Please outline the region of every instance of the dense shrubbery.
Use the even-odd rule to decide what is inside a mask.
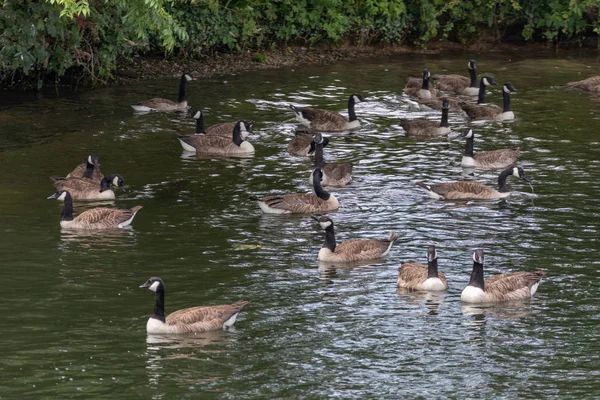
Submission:
[[[44,1],[22,0],[0,1],[0,87],[9,87],[24,79],[40,84],[45,81],[62,79],[66,76],[85,79],[88,84],[109,81],[118,61],[137,52],[173,52],[191,57],[218,51],[237,51],[249,48],[261,49],[288,43],[349,42],[359,45],[378,42],[411,44],[421,46],[441,38],[462,42],[480,38],[481,29],[486,29],[495,40],[503,40],[507,32],[518,33],[525,40],[557,42],[600,33],[599,0],[506,0],[423,0],[419,1],[401,0],[187,0],[50,0]]]

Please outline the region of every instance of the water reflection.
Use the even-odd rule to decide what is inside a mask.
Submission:
[[[88,230],[82,229],[67,229],[61,228],[60,242],[58,247],[61,251],[70,252],[86,252],[90,250],[101,251],[108,249],[125,248],[131,248],[137,245],[137,237],[136,232],[131,225],[124,228],[107,229],[97,230],[92,229]]]
[[[445,301],[448,295],[446,291],[413,291],[398,287],[397,294],[402,296],[404,301],[405,301],[409,304],[416,305],[424,305],[427,310],[427,315],[438,315],[440,305]]]

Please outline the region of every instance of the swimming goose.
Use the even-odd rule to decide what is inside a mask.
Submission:
[[[474,120],[494,120],[499,121],[514,120],[514,114],[511,108],[510,97],[510,92],[517,92],[510,82],[503,85],[503,108],[494,105],[480,104],[479,102],[476,104],[464,103],[460,104],[462,108],[469,117]]]
[[[339,207],[339,203],[335,196],[324,190],[321,185],[321,181],[323,174],[321,169],[317,168],[312,172],[313,178],[313,193],[309,194],[296,194],[274,195],[258,198],[251,197],[252,200],[256,200],[264,213],[277,214],[301,214],[326,212],[335,210]]]
[[[313,139],[315,145],[314,160],[314,166],[321,169],[323,173],[323,177],[321,183],[322,186],[334,186],[339,187],[347,185],[352,181],[352,175],[353,165],[350,163],[326,164],[323,158],[323,148],[325,140],[321,133],[316,133]],[[308,182],[312,184],[313,176],[312,172]]]
[[[448,135],[451,132],[448,121],[449,101],[444,98],[443,103],[441,123],[425,119],[418,119],[410,120],[404,119],[400,121],[401,125],[405,131],[407,137],[436,137]]]
[[[596,92],[600,91],[600,76],[595,76],[579,81],[572,82],[566,83],[568,87],[580,89],[585,91]]]
[[[65,190],[69,192],[74,200],[110,200],[115,199],[115,192],[109,188],[111,184],[125,191],[123,178],[117,174],[113,174],[103,178],[99,184],[91,180],[82,178],[76,178],[60,179],[55,181],[54,185],[58,191]]]
[[[454,74],[444,75],[435,74],[431,76],[431,79],[435,81],[436,87],[438,90],[443,91],[453,92],[464,95],[474,96],[478,95],[479,91],[477,80],[476,65],[475,60],[470,60],[468,63],[469,77]]]
[[[409,95],[415,96],[419,98],[426,98],[426,99],[434,97],[437,92],[435,89],[430,89],[430,78],[431,74],[427,68],[423,70],[422,80],[413,77],[409,78],[405,87],[404,88],[404,92]]]
[[[74,170],[67,174],[65,178],[85,178],[90,179],[94,181],[100,182],[104,176],[100,171],[99,166],[100,166],[97,154],[90,154],[84,159],[82,163],[76,166]],[[64,179],[60,178],[50,177],[53,179]]]
[[[60,224],[62,228],[83,229],[101,229],[122,228],[131,224],[136,214],[143,206],[136,206],[131,209],[97,208],[86,210],[74,218],[73,215],[73,199],[69,192],[65,190],[60,190],[47,199],[55,199],[65,202],[62,210]]]
[[[318,222],[321,228],[325,230],[325,241],[318,254],[318,260],[328,262],[347,262],[377,259],[385,257],[389,254],[392,246],[397,239],[397,235],[392,231],[387,239],[355,239],[346,241],[336,246],[333,221],[329,217],[325,216],[318,217],[312,216],[313,219]]]
[[[448,99],[449,107],[450,111],[458,112],[462,112],[462,108],[460,104],[464,102],[464,100],[456,97],[443,96],[445,97],[434,97],[427,99],[419,99],[418,103],[428,108],[441,111],[443,108],[443,101]]]
[[[316,149],[312,134],[310,132],[296,130],[294,138],[288,143],[287,150],[289,154],[296,156],[308,156],[313,155]],[[325,137],[323,140],[323,146],[327,146],[329,143],[329,138]]]
[[[245,140],[250,134],[248,121],[241,120],[237,122],[232,131],[229,138],[218,136],[211,136],[194,134],[179,136],[178,138],[184,150],[190,152],[194,152],[200,154],[208,154],[230,156],[253,154],[255,150],[251,143]]]
[[[479,152],[476,156],[473,152],[474,148],[474,134],[471,128],[465,128],[461,134],[461,137],[466,137],[466,147],[464,155],[461,162],[461,166],[465,168],[470,168],[470,167],[490,169],[500,168],[504,168],[516,163],[520,154],[519,149],[503,149],[491,151]]]
[[[413,261],[406,262],[401,264],[398,270],[398,274],[397,283],[400,288],[411,290],[426,291],[443,291],[448,289],[448,284],[444,274],[438,271],[438,256],[435,246],[430,246],[427,250],[427,258],[428,264],[424,265]]]
[[[193,110],[189,113],[193,118],[197,120],[195,134],[204,134],[208,136],[212,136],[231,137],[232,132],[237,122],[228,122],[216,124],[209,127],[205,129],[204,124],[204,116],[201,110]],[[252,127],[255,121],[251,120],[252,121],[247,121],[247,127],[249,132],[253,134]]]
[[[187,82],[195,79],[185,73],[181,76],[179,87],[178,102],[162,98],[153,98],[130,106],[136,111],[139,112],[162,111],[172,111],[186,109],[188,105],[186,98],[186,86]]]
[[[164,305],[164,295],[165,291],[163,281],[157,277],[152,277],[138,287],[150,290],[156,293],[156,300],[153,312],[147,322],[146,327],[147,333],[152,334],[176,334],[193,333],[217,330],[223,329],[227,329],[234,324],[239,313],[250,302],[241,300],[231,304],[211,306],[201,306],[182,309],[165,316]]]
[[[356,129],[360,127],[360,123],[357,118],[355,112],[355,105],[364,101],[363,97],[358,94],[352,94],[348,101],[348,119],[340,114],[335,112],[321,109],[316,109],[308,107],[298,107],[290,105],[297,119],[301,124],[310,128],[315,131],[334,132],[338,132]]]
[[[508,274],[500,274],[484,279],[483,265],[484,263],[484,251],[480,249],[474,252],[473,257],[473,268],[470,280],[468,286],[462,291],[461,300],[466,303],[490,303],[514,300],[521,300],[531,298],[536,292],[540,282],[546,275],[545,271],[525,272],[516,272]]]
[[[508,197],[511,193],[506,183],[506,179],[510,176],[514,176],[530,182],[526,176],[524,170],[520,167],[514,166],[503,171],[499,174],[498,181],[499,191],[489,186],[477,182],[463,181],[448,183],[442,183],[431,185],[427,185],[422,182],[417,182],[416,185],[426,190],[430,197],[434,199],[453,200],[489,200],[500,199]]]

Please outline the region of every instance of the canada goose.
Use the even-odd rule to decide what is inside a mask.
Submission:
[[[576,81],[567,83],[568,87],[580,89],[585,91],[596,92],[600,91],[600,76],[594,76],[580,81]]]
[[[109,188],[111,184],[125,191],[123,178],[119,175],[115,174],[113,175],[109,175],[104,177],[99,184],[88,179],[78,178],[59,179],[55,181],[54,185],[58,191],[63,190],[68,191],[74,200],[110,200],[115,199],[115,192]]]
[[[318,260],[328,262],[347,262],[377,259],[385,257],[389,254],[392,246],[397,239],[397,235],[392,231],[387,239],[355,239],[346,241],[336,246],[333,221],[329,217],[325,216],[318,217],[312,216],[313,219],[318,222],[321,228],[325,230],[325,241],[318,254]]]
[[[204,116],[201,110],[193,110],[189,113],[193,118],[197,120],[195,134],[204,134],[208,136],[212,136],[231,137],[234,128],[237,122],[228,122],[216,124],[209,127],[205,129],[204,124]],[[247,127],[249,132],[253,134],[252,127],[255,121],[247,121]]]
[[[536,292],[540,282],[546,275],[545,271],[525,272],[516,272],[508,274],[500,274],[484,279],[483,265],[484,263],[484,254],[483,250],[479,249],[473,253],[473,269],[468,286],[462,292],[461,297],[461,301],[468,303],[490,303],[514,300],[519,300],[531,298]]]
[[[293,139],[288,143],[287,150],[289,154],[296,156],[308,156],[314,154],[316,148],[315,145],[312,134],[310,132],[302,131],[297,130]],[[329,143],[329,138],[325,137],[323,139],[323,146],[327,146]]]
[[[464,100],[456,97],[450,97],[447,96],[443,97],[434,97],[427,99],[419,99],[418,103],[428,108],[441,111],[443,108],[443,101],[448,99],[449,107],[450,111],[458,112],[462,112],[462,108],[460,104],[464,102]]]
[[[104,176],[100,171],[99,167],[100,165],[97,154],[90,154],[84,159],[82,163],[76,166],[74,170],[67,174],[65,178],[85,178],[90,179],[94,181],[100,182]],[[52,177],[52,179],[61,179],[63,178],[58,178]]]
[[[357,118],[355,112],[355,105],[364,101],[363,97],[359,94],[353,94],[349,97],[348,104],[348,119],[340,114],[332,111],[307,107],[298,107],[290,105],[297,119],[301,124],[310,128],[315,131],[334,132],[338,132],[356,129],[360,127],[360,123]]]
[[[411,290],[428,291],[442,291],[448,289],[448,284],[444,274],[438,271],[438,256],[435,246],[430,246],[427,250],[427,258],[428,264],[425,265],[412,261],[401,264],[398,270],[398,274],[397,283],[400,288]]]
[[[470,60],[468,63],[469,77],[454,74],[446,75],[433,74],[430,78],[435,81],[436,87],[438,90],[443,91],[453,92],[464,95],[474,96],[478,95],[479,91],[477,80],[476,65],[475,60]]]
[[[339,187],[347,185],[352,181],[352,175],[353,165],[350,163],[326,164],[323,158],[323,147],[325,139],[321,133],[316,133],[313,139],[315,145],[314,166],[321,169],[323,173],[323,177],[321,183],[322,186],[334,186]],[[308,183],[312,183],[313,179],[312,172]]]
[[[62,228],[83,229],[101,229],[122,228],[131,224],[136,214],[143,206],[136,206],[129,210],[124,209],[104,208],[96,208],[84,211],[75,218],[73,216],[73,199],[69,192],[65,190],[60,190],[47,199],[55,199],[65,202],[62,210],[60,224]]]
[[[423,119],[408,120],[406,119],[401,120],[401,125],[405,131],[407,137],[435,137],[448,135],[451,131],[448,121],[449,102],[446,98],[443,101],[441,124],[434,121]]]
[[[503,85],[503,108],[493,105],[482,104],[478,102],[477,104],[464,103],[460,104],[462,108],[469,117],[474,120],[494,120],[499,121],[514,120],[514,114],[511,108],[510,99],[510,92],[517,92],[510,82]],[[481,91],[480,93],[480,100],[481,98]]]
[[[234,324],[239,313],[250,302],[241,300],[231,304],[211,306],[203,306],[187,308],[176,311],[166,316],[164,310],[164,294],[165,290],[163,281],[157,277],[152,277],[138,287],[150,290],[156,293],[156,301],[153,312],[148,321],[146,327],[147,333],[152,334],[179,334],[210,331],[214,330],[227,329]]]
[[[264,213],[277,214],[301,214],[327,212],[335,210],[339,207],[339,203],[335,196],[324,190],[321,185],[321,181],[323,174],[321,169],[317,168],[312,172],[313,178],[313,193],[309,194],[296,194],[274,195],[258,198],[251,197],[252,200],[256,200]]]
[[[517,162],[520,153],[519,149],[503,149],[491,151],[479,152],[475,157],[473,152],[474,146],[474,134],[471,128],[465,128],[461,134],[461,137],[466,137],[466,148],[460,165],[465,168],[470,168],[470,167],[491,169],[507,167]]]
[[[178,138],[182,146],[185,151],[194,152],[200,154],[209,154],[229,156],[252,154],[255,150],[251,143],[245,140],[250,135],[248,121],[239,120],[236,124],[230,134],[230,138],[218,136],[197,135],[197,134],[179,136]]]
[[[416,185],[426,190],[430,197],[435,199],[452,200],[489,200],[506,198],[511,194],[505,180],[510,176],[514,176],[530,182],[526,176],[524,170],[520,167],[514,166],[503,171],[499,174],[498,181],[499,191],[489,186],[480,183],[468,181],[463,181],[448,183],[442,183],[431,185],[427,185],[422,182],[417,182]]]
[[[186,86],[187,82],[195,79],[185,73],[181,76],[179,87],[178,102],[162,98],[153,98],[130,106],[137,112],[162,111],[172,111],[186,109],[188,105],[186,98]]]
[[[428,99],[434,97],[437,92],[435,89],[430,89],[430,78],[431,74],[427,68],[423,70],[422,80],[415,78],[409,78],[405,87],[404,92],[409,95],[415,96],[419,98],[424,98]]]

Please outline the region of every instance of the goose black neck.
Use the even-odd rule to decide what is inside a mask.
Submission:
[[[241,132],[240,125],[238,122],[234,128],[232,137],[232,141],[238,146],[240,146],[242,144],[243,140],[241,136]]]
[[[423,78],[422,85],[421,89],[425,90],[429,90],[429,77],[425,77],[427,78]]]
[[[330,194],[326,191],[325,191],[321,185],[320,180],[316,173],[313,173],[313,187],[315,195],[325,201],[329,199],[330,198]]]
[[[498,184],[500,191],[501,192],[506,193],[510,191],[506,182],[508,177],[513,174],[512,173],[512,169],[510,168],[500,173],[498,180]]]
[[[438,276],[438,265],[437,258],[432,261],[428,261],[428,278],[437,278]]]
[[[486,86],[483,82],[483,79],[479,87],[478,100],[477,104],[485,104],[485,94]]]
[[[323,245],[323,247],[327,248],[333,252],[334,252],[336,247],[336,243],[333,225],[329,225],[325,230],[325,241]]]
[[[358,120],[357,119],[355,112],[355,105],[354,96],[351,96],[349,100],[348,101],[348,111],[349,119],[350,123],[352,121]]]
[[[315,143],[314,146],[315,146],[314,155],[314,166],[318,168],[323,168],[325,165],[324,156],[323,158],[324,152],[324,147],[322,143],[321,144]]]
[[[447,108],[442,108],[442,117],[440,127],[449,127],[448,118],[449,109]]]
[[[469,73],[471,81],[470,83],[470,87],[472,87],[476,88],[477,86],[477,76],[476,69],[469,69]]]
[[[61,221],[69,221],[73,220],[73,201],[72,196],[68,193],[67,193],[63,203],[63,209],[61,213]]]
[[[466,142],[466,146],[464,155],[468,157],[473,157],[474,147],[474,138],[472,134],[471,136],[467,138]]]
[[[312,154],[314,153],[316,149],[316,145],[314,141],[311,141],[310,146],[308,151],[308,155]]]
[[[100,186],[100,192],[103,192],[109,189],[110,187],[110,182],[108,177],[104,177],[101,181]]]
[[[181,77],[179,88],[178,101],[180,104],[186,100],[186,84],[187,80],[185,74]]]
[[[511,104],[510,93],[504,90],[503,91],[503,112],[507,112],[511,111]]]
[[[484,283],[483,266],[484,265],[476,262],[474,262],[472,272],[469,283],[468,285],[471,286],[485,290]]]
[[[201,116],[197,119],[196,125],[196,129],[195,133],[198,134],[203,134],[207,131],[205,131],[204,120],[203,115],[199,115]]]
[[[157,286],[156,295],[156,300],[155,304],[151,318],[154,318],[159,320],[163,322],[165,322],[164,306],[164,289],[162,285]]]
[[[86,168],[84,173],[83,176],[85,178],[91,179],[92,178],[95,166],[95,165],[88,162],[86,162]]]

